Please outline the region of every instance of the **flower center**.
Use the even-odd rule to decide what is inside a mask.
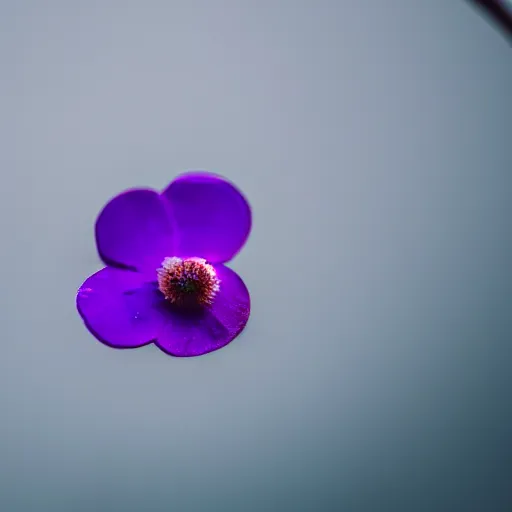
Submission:
[[[167,300],[174,304],[181,305],[210,305],[219,289],[220,282],[216,274],[214,267],[205,260],[200,258],[191,258],[183,259],[175,257],[169,257],[164,259],[161,267],[157,271],[159,289],[163,294]]]

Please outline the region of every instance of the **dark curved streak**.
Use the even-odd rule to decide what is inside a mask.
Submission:
[[[512,42],[512,12],[511,8],[506,6],[501,0],[467,0],[476,6],[486,13],[491,19]]]

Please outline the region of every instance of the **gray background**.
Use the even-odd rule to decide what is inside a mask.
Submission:
[[[500,512],[512,509],[511,306],[512,65],[510,43],[464,1],[433,0],[185,1],[149,2],[0,0],[0,128],[1,204],[0,510],[8,512],[155,511],[467,511]],[[112,195],[134,186],[164,187],[177,173],[203,168],[226,175],[246,193],[255,211],[252,237],[232,266],[244,278],[253,298],[252,316],[244,333],[225,349],[200,358],[173,359],[151,346],[131,351],[114,351],[95,341],[82,324],[73,304],[77,287],[100,267],[93,239],[93,220]]]

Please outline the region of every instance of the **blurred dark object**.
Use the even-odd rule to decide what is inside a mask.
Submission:
[[[485,12],[491,19],[501,30],[508,38],[512,45],[512,6],[503,0],[469,0],[469,2],[479,7],[481,11]]]

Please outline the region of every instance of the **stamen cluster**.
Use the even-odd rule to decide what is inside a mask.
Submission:
[[[216,274],[214,267],[205,260],[200,258],[191,258],[183,259],[176,257],[169,257],[164,259],[161,267],[157,271],[159,289],[163,294],[167,300],[176,305],[200,305],[204,306],[212,304],[214,298],[219,289],[220,282]]]

